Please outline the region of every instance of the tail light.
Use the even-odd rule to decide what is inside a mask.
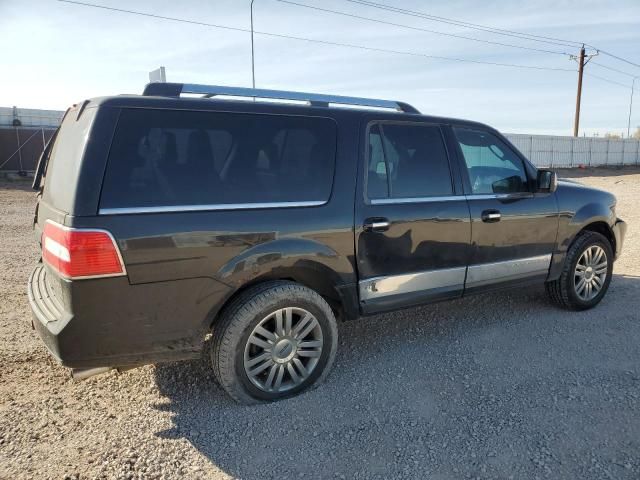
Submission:
[[[48,220],[45,224],[42,236],[42,259],[62,276],[71,279],[79,279],[116,276],[126,275],[125,268],[118,248],[112,235],[108,231],[91,229],[78,229],[66,227]]]

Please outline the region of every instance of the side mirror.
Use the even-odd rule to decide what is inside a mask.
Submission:
[[[537,191],[543,193],[552,193],[556,191],[557,187],[557,173],[550,170],[542,169],[538,170],[537,183]]]

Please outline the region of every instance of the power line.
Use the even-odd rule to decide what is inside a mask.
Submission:
[[[552,51],[496,42],[458,35],[435,31],[412,26],[385,21],[348,13],[300,3],[289,0],[276,0],[278,2],[319,11],[336,14],[348,17],[360,19],[383,24],[443,35],[486,43],[537,51],[547,53],[551,53],[563,55],[570,57],[574,57],[574,55],[563,52]],[[606,69],[633,77],[634,75],[612,67],[591,60],[591,63]],[[593,74],[586,74],[609,83],[627,88],[629,88],[628,85]],[[369,4],[375,2],[368,2],[364,0],[353,0],[354,3]]]
[[[590,63],[593,65],[599,66],[599,67],[625,75],[629,76],[630,77],[635,77],[638,75],[634,75],[625,71],[620,70],[600,63],[592,60]]]
[[[585,75],[598,79],[605,82],[623,87],[629,89],[632,87],[623,83],[619,82],[597,75],[590,73],[585,73]],[[640,91],[639,88],[634,88],[635,91]]]
[[[615,55],[606,51],[599,49],[590,45],[586,45],[588,46],[595,49],[599,51],[599,53],[606,55],[633,66],[640,68],[640,64],[635,63],[621,57]]]
[[[174,17],[163,16],[149,13],[123,9],[101,5],[70,0],[56,0],[58,2],[101,9],[123,13],[131,14],[153,18],[197,25],[234,31],[246,32],[250,32],[250,30],[236,27],[233,27],[185,19]]]
[[[507,30],[453,19],[449,18],[432,15],[417,11],[374,2],[369,0],[344,0],[348,2],[385,10],[410,16],[418,17],[438,22],[450,24],[486,32],[496,34],[545,43],[575,48],[577,46],[581,46],[582,42],[561,39],[550,37]]]
[[[254,31],[254,34],[278,38],[287,39],[362,50],[403,55],[431,59],[495,66],[533,70],[575,72],[574,69],[517,64],[485,61],[453,57],[432,55],[423,53],[372,47],[362,45],[336,42],[325,40],[314,39],[270,32]],[[72,0],[56,0],[58,2],[94,8],[164,20],[222,29],[247,33],[252,31],[244,28],[215,24],[211,23],[166,16],[131,10]]]
[[[360,19],[372,22],[424,32],[451,37],[478,42],[482,43],[502,46],[521,49],[570,57],[573,55],[569,53],[542,49],[487,40],[461,35],[432,30],[378,19],[358,15],[300,3],[288,0],[275,0],[279,2],[291,5],[324,12],[335,14],[352,18]]]
[[[596,46],[587,43],[546,36],[531,34],[487,26],[423,13],[418,11],[401,8],[368,0],[343,0],[352,3],[367,6],[406,15],[449,24],[487,32],[502,35],[568,47],[575,47],[583,45],[602,54],[610,57],[638,68],[640,68],[640,64],[631,61],[601,49]]]

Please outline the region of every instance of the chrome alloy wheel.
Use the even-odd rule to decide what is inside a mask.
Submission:
[[[608,270],[608,262],[606,253],[603,248],[597,245],[592,245],[585,250],[580,257],[576,265],[574,273],[574,280],[575,292],[580,299],[586,301],[590,301],[598,295],[604,286]]]
[[[276,393],[287,391],[303,383],[311,374],[317,365],[322,354],[323,342],[322,329],[317,319],[307,310],[295,307],[289,307],[280,309],[268,315],[254,328],[249,337],[244,352],[244,369],[251,382],[262,391]]]

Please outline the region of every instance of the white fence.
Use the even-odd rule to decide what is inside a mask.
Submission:
[[[65,111],[35,109],[31,109],[12,107],[0,107],[0,126],[13,126],[15,125],[29,127],[51,127],[56,128],[59,124]]]
[[[504,134],[534,165],[541,167],[576,167],[581,165],[588,166],[621,165],[640,165],[640,140],[632,139],[613,139],[593,137],[575,137],[516,134]]]

